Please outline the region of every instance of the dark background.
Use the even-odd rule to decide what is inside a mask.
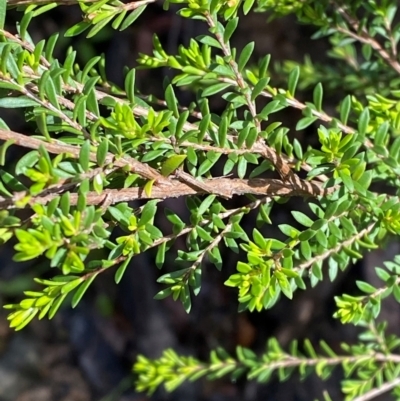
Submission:
[[[97,278],[77,308],[73,311],[66,305],[52,321],[33,321],[26,329],[16,333],[7,326],[6,311],[0,309],[0,401],[123,401],[146,400],[146,395],[134,393],[131,368],[137,354],[142,353],[150,357],[158,357],[164,349],[171,347],[180,353],[193,355],[206,360],[211,349],[220,345],[232,353],[238,344],[251,348],[259,354],[263,351],[267,338],[275,335],[283,346],[293,339],[310,338],[314,344],[324,338],[339,353],[341,341],[355,342],[358,330],[351,326],[343,326],[332,318],[335,306],[332,296],[346,292],[355,292],[354,279],[375,280],[373,268],[400,251],[398,244],[392,244],[387,251],[369,253],[362,263],[347,269],[332,283],[327,279],[315,288],[296,292],[293,303],[284,298],[270,311],[237,314],[237,295],[235,290],[223,286],[223,282],[234,272],[238,256],[221,246],[224,263],[223,272],[218,272],[213,265],[204,265],[202,292],[194,300],[191,314],[187,315],[179,302],[175,303],[170,298],[156,302],[152,297],[162,288],[155,282],[159,272],[155,266],[152,252],[134,258],[120,285],[114,284],[114,271],[104,273]],[[106,53],[108,78],[121,85],[123,66],[135,67],[138,53],[152,54],[152,33],[158,34],[168,52],[174,53],[180,43],[187,44],[190,38],[208,32],[203,23],[179,19],[172,8],[166,13],[158,4],[149,6],[136,23],[124,32],[117,32],[107,28],[90,41],[82,36],[71,39],[62,38],[62,33],[82,17],[78,7],[60,7],[33,20],[29,31],[35,42],[59,31],[61,35],[55,55],[62,60],[69,45],[77,49],[80,65],[101,52]],[[184,385],[170,395],[159,389],[151,398],[155,400],[198,401],[202,400],[217,401],[307,401],[322,397],[323,390],[328,390],[333,400],[342,400],[339,384],[341,374],[339,368],[329,382],[323,383],[313,376],[301,383],[295,373],[288,383],[281,384],[276,380],[263,385],[243,380],[233,383],[226,378],[212,383],[204,380]],[[311,41],[312,28],[296,24],[295,18],[287,17],[267,23],[267,14],[251,14],[241,19],[232,43],[239,49],[253,39],[256,43],[254,60],[270,52],[274,63],[286,59],[301,61],[307,53],[315,61],[326,62],[327,41]],[[0,249],[0,300],[2,304],[18,301],[23,291],[34,288],[33,279],[48,270],[48,260],[39,260],[21,264],[12,261],[12,243]],[[146,94],[163,95],[162,83],[165,76],[173,77],[173,70],[158,69],[138,72],[136,81],[139,89]],[[280,236],[275,225],[290,221],[290,209],[307,206],[303,200],[296,199],[273,210],[274,226],[263,227],[265,237]],[[389,301],[384,304],[382,318],[389,321],[389,331],[399,334],[399,309],[396,303]],[[30,129],[17,111],[0,110],[0,114],[13,130],[27,133]],[[344,94],[338,90],[325,97],[324,109],[333,114],[336,101]],[[295,109],[279,116],[286,126],[293,128],[301,114]],[[303,143],[316,141],[316,126],[301,133],[294,132]],[[22,15],[13,10],[7,15],[8,29],[15,33],[15,23]],[[163,203],[169,208],[185,213],[184,199]],[[178,96],[184,106],[193,100],[193,94],[179,91]],[[11,148],[9,169],[22,154],[20,149]],[[255,216],[251,214],[245,221],[246,230],[251,234]],[[171,256],[160,273],[174,269],[174,261]],[[306,91],[299,95],[301,101],[311,100],[311,92]],[[244,200],[234,199],[227,206],[236,207]],[[184,240],[179,239],[174,248],[184,247]],[[218,111],[222,105],[214,101],[214,111]],[[164,224],[160,215],[159,224]]]

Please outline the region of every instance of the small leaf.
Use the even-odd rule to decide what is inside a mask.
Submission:
[[[238,24],[239,19],[240,18],[236,17],[229,20],[225,28],[223,39],[225,43],[228,43],[230,38],[236,29]]]
[[[109,146],[108,140],[107,138],[103,138],[98,147],[96,153],[96,159],[97,163],[101,168],[104,164],[107,156],[108,150],[108,144]]]
[[[164,242],[158,247],[155,261],[156,265],[158,269],[161,269],[163,265],[165,260],[166,246],[166,244],[168,243]]]
[[[79,155],[79,161],[81,168],[82,166],[83,171],[87,172],[89,170],[90,154],[90,141],[88,140],[86,140],[82,146]]]
[[[254,42],[250,42],[244,47],[240,55],[238,63],[238,69],[241,73],[249,60],[254,49],[255,44]]]
[[[19,96],[17,97],[4,97],[0,99],[0,107],[7,108],[18,108],[33,107],[38,105],[38,102],[29,98],[25,96]]]
[[[157,206],[156,205],[158,202],[158,200],[152,200],[147,202],[142,211],[140,219],[138,223],[138,226],[144,226],[152,221],[153,218],[157,210]]]
[[[213,241],[213,237],[206,231],[200,226],[197,226],[196,228],[196,232],[197,232],[200,238],[207,242],[211,242]]]
[[[357,280],[356,283],[357,287],[362,291],[368,294],[372,294],[378,290],[370,284],[369,283]]]
[[[298,131],[302,130],[306,128],[315,122],[319,118],[312,116],[308,116],[310,117],[305,117],[299,120],[296,125],[296,130]]]
[[[338,172],[340,177],[342,180],[347,189],[351,192],[354,191],[354,186],[352,178],[342,170],[339,170]]]
[[[368,108],[364,108],[359,117],[358,124],[358,130],[360,134],[361,135],[365,135],[366,132],[368,127],[370,117]]]
[[[71,303],[72,308],[75,308],[79,303],[88,288],[97,276],[98,272],[94,274],[88,279],[81,284],[74,294]]]
[[[15,143],[15,141],[14,139],[10,139],[6,141],[5,141],[3,145],[1,145],[0,150],[0,165],[3,166],[6,164],[6,153],[9,147]]]
[[[146,8],[146,5],[142,5],[133,10],[126,19],[125,19],[120,28],[120,31],[122,31],[129,27],[143,12]]]
[[[206,87],[202,92],[202,97],[205,97],[213,95],[231,86],[231,84],[229,83],[217,83]]]
[[[300,73],[300,70],[298,66],[296,66],[290,73],[288,79],[288,90],[291,96],[294,97],[298,81]]]
[[[178,168],[179,168],[187,156],[185,155],[172,155],[172,156],[167,159],[167,160],[163,162],[161,169],[161,173],[164,177],[168,177],[170,175]]]
[[[64,36],[69,37],[76,36],[80,34],[89,28],[91,25],[90,23],[85,21],[82,21],[71,27],[65,32]]]
[[[340,120],[343,124],[347,124],[348,117],[351,109],[351,96],[349,95],[347,95],[343,101],[340,106]]]
[[[322,109],[323,90],[322,84],[320,83],[318,83],[314,89],[313,94],[313,101],[315,106],[318,111],[321,111]]]
[[[172,292],[171,288],[167,288],[167,289],[162,290],[157,293],[154,297],[154,299],[159,300],[161,300],[167,297],[172,294]]]
[[[155,179],[154,179],[147,181],[145,185],[144,186],[144,190],[148,198],[149,197],[150,199],[152,192],[152,188],[155,181]]]
[[[296,221],[303,225],[303,226],[310,227],[312,226],[314,222],[307,216],[303,213],[298,211],[293,211],[291,212]]]
[[[251,9],[255,1],[256,0],[245,0],[244,4],[243,5],[243,11],[244,15],[247,15]]]
[[[130,256],[120,265],[115,274],[115,280],[116,284],[119,284],[132,257],[133,256]]]
[[[172,85],[168,85],[165,91],[165,99],[169,110],[173,111],[174,116],[177,118],[179,117],[179,113],[177,100],[173,89]]]
[[[135,101],[135,69],[131,69],[128,73],[125,78],[125,90],[128,100],[129,98],[130,103],[134,103]]]
[[[201,216],[209,209],[211,205],[214,201],[216,197],[215,195],[208,195],[203,201],[199,207],[197,211],[197,215],[200,216]]]
[[[32,168],[38,160],[39,158],[39,152],[36,150],[34,150],[29,152],[20,158],[17,163],[15,167],[15,172],[17,175],[24,174],[25,172],[28,168]]]
[[[251,96],[251,100],[254,101],[259,94],[264,90],[270,79],[269,77],[265,77],[260,79],[253,89]]]
[[[5,20],[6,16],[7,2],[7,0],[0,0],[0,29],[4,29]]]

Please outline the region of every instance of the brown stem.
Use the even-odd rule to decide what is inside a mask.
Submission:
[[[172,178],[153,186],[150,195],[142,188],[105,189],[100,195],[96,192],[90,192],[86,193],[86,203],[89,205],[99,205],[106,201],[108,204],[112,204],[142,199],[163,199],[206,194],[214,194],[218,195],[222,193],[225,197],[230,198],[235,195],[243,195],[248,194],[272,197],[277,196],[283,196],[287,197],[298,196],[308,196],[312,195],[308,191],[301,188],[293,189],[291,185],[280,180],[274,179],[252,178],[254,179],[240,179],[222,178],[208,179],[203,181],[204,187],[201,185],[192,185],[191,183],[181,182],[177,179]],[[28,195],[25,191],[16,193],[12,198],[8,198],[0,197],[0,209],[12,209],[16,207],[14,203]],[[33,197],[28,201],[28,205],[31,206],[36,203],[46,204],[56,197],[57,193],[46,194],[42,196],[40,195]],[[327,192],[331,192],[332,189],[326,190],[314,184],[311,190],[315,191],[315,196],[319,196]],[[71,193],[70,198],[71,205],[77,204],[78,200],[78,193]]]
[[[75,158],[78,158],[80,153],[80,147],[66,144],[57,140],[53,140],[53,142],[49,142],[29,136],[21,134],[17,132],[0,129],[0,139],[6,141],[12,139],[16,145],[32,149],[38,149],[42,145],[49,153],[58,154],[65,153],[70,155]],[[108,164],[112,164],[117,167],[129,167],[131,171],[147,179],[154,180],[158,182],[166,182],[166,180],[158,171],[143,163],[133,158],[126,156],[122,158],[116,159],[116,156],[112,154],[108,154],[105,161]],[[90,153],[90,161],[96,162],[96,154],[93,152]]]

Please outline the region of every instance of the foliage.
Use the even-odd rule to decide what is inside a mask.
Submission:
[[[38,285],[20,303],[8,305],[10,326],[20,330],[34,318],[52,318],[66,299],[74,308],[98,275],[113,268],[118,284],[135,255],[155,248],[157,268],[162,269],[166,254],[179,236],[186,236],[186,249],[178,250],[175,270],[164,273],[158,280],[164,287],[154,298],[173,297],[189,312],[192,300],[200,291],[202,266],[206,260],[223,269],[220,244],[244,256],[225,284],[238,292],[239,311],[271,309],[282,296],[292,299],[297,290],[315,286],[324,278],[332,281],[370,250],[383,247],[389,239],[400,234],[400,123],[399,92],[400,64],[397,53],[400,25],[393,24],[398,1],[258,0],[164,0],[164,8],[176,2],[181,17],[199,20],[208,27],[208,34],[191,39],[188,46],[181,45],[176,55],[167,53],[156,35],[153,40],[154,54],[140,54],[138,68],[171,68],[176,74],[164,87],[164,100],[140,96],[135,87],[135,69],[127,70],[123,89],[109,81],[105,75],[104,56],[96,56],[80,67],[71,48],[62,62],[54,56],[59,35],[34,43],[29,34],[29,22],[52,8],[65,5],[80,7],[84,18],[66,31],[65,36],[85,34],[89,39],[106,26],[121,30],[128,28],[154,0],[125,3],[118,0],[40,1],[0,0],[0,108],[22,108],[34,131],[29,135],[16,132],[1,119],[0,234],[2,244],[14,239],[16,262],[46,257],[55,273],[51,279],[34,279]],[[302,378],[314,372],[325,381],[337,364],[342,367],[345,378],[341,384],[345,400],[367,400],[391,390],[396,400],[400,395],[400,355],[396,353],[400,339],[385,333],[385,324],[377,323],[382,299],[392,295],[400,303],[400,255],[375,270],[383,285],[378,289],[366,282],[356,282],[360,293],[337,295],[335,319],[365,328],[357,345],[342,344],[343,353],[339,355],[323,340],[316,349],[308,339],[300,349],[294,340],[287,352],[272,338],[261,356],[239,346],[234,357],[222,349],[212,350],[208,363],[167,350],[157,361],[140,356],[134,367],[138,390],[153,392],[161,384],[171,391],[185,380],[214,379],[227,375],[267,382],[275,371],[282,382],[297,368]],[[269,54],[255,61],[253,41],[238,50],[230,44],[243,14],[266,11],[274,18],[293,13],[300,22],[317,27],[313,38],[329,37],[331,64],[319,65],[306,58],[304,64],[288,61],[272,65]],[[271,213],[290,197],[303,197],[305,202],[292,211],[293,224],[279,224],[279,238],[264,238],[263,225],[277,225]],[[279,112],[292,108],[302,111],[295,130],[315,130],[317,140],[306,147],[282,123]],[[189,220],[163,206],[163,199],[185,196]],[[333,115],[324,110],[325,93],[340,87],[344,94]],[[5,29],[6,9],[16,7],[22,13],[17,35]],[[7,150],[15,146],[31,149],[14,166],[7,162]],[[250,235],[240,226],[244,215],[257,211],[256,226]],[[191,91],[196,100],[186,107],[177,102],[177,89]],[[242,207],[230,208],[225,200],[240,195],[248,202]],[[162,212],[170,223],[170,233],[162,232],[156,221]],[[216,97],[223,100],[224,108],[219,114],[214,113],[210,104]],[[304,104],[296,95],[300,89],[310,96]],[[223,175],[214,176],[217,163],[222,166]],[[136,209],[128,202],[144,200]],[[22,218],[21,210],[30,210],[29,218]]]

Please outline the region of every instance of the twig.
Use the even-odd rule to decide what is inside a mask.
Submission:
[[[373,230],[377,223],[374,222],[364,229],[355,235],[344,241],[339,243],[337,246],[328,250],[322,254],[317,255],[309,260],[304,262],[297,266],[292,269],[298,272],[308,268],[312,266],[316,262],[326,259],[333,254],[337,253],[345,247],[351,246],[357,239],[360,239]]]
[[[256,125],[257,131],[260,132],[261,130],[261,125],[257,115],[255,102],[251,98],[250,92],[248,91],[249,87],[242,74],[239,70],[238,64],[237,64],[232,56],[231,50],[228,45],[224,42],[223,38],[216,29],[216,25],[214,20],[212,16],[206,11],[205,15],[208,25],[215,30],[214,34],[220,45],[224,56],[228,58],[229,63],[236,78],[236,82],[240,89],[244,90],[243,94],[245,98],[250,112]]]
[[[70,155],[75,158],[79,158],[80,148],[76,146],[66,144],[62,142],[55,140],[52,142],[46,142],[43,140],[33,137],[21,134],[17,132],[0,129],[0,139],[6,141],[10,139],[14,140],[16,145],[32,149],[39,149],[42,145],[49,153],[58,154],[65,153]],[[112,164],[117,167],[124,167],[129,166],[130,170],[131,171],[147,179],[154,180],[158,182],[166,182],[166,179],[156,170],[146,164],[142,163],[135,159],[127,156],[125,156],[117,160],[115,155],[109,153],[105,159],[105,163]],[[97,158],[95,153],[91,151],[89,158],[91,162],[96,162]]]
[[[236,78],[236,84],[242,91],[248,107],[255,123],[258,132],[261,132],[261,124],[259,119],[257,116],[255,100],[254,102],[251,98],[250,86],[248,85],[239,69],[238,65],[235,61],[229,48],[224,41],[221,35],[216,31],[214,34],[219,43],[224,54],[229,59],[229,63]],[[297,187],[301,187],[301,180],[292,170],[285,160],[273,149],[266,145],[263,140],[259,140],[253,145],[261,150],[258,152],[265,158],[273,163],[282,179],[292,185],[293,189]],[[216,25],[212,16],[207,12],[205,15],[208,25],[212,28],[216,29]]]
[[[215,194],[226,199],[230,197],[229,192],[226,191],[226,188],[216,188],[214,186],[199,180],[195,178],[191,175],[187,173],[180,169],[177,169],[174,175],[181,181],[197,190],[199,189],[207,193]],[[220,191],[219,193],[215,192],[216,189]],[[217,180],[221,180],[218,177]]]
[[[289,197],[296,196],[309,196],[310,194],[298,189],[293,189],[290,184],[276,179],[264,179],[260,178],[246,179],[217,178],[204,180],[204,187],[190,183],[181,182],[177,179],[170,179],[164,182],[160,182],[152,187],[151,193],[147,194],[143,189],[138,187],[118,189],[105,189],[100,195],[96,192],[87,192],[85,195],[87,205],[99,205],[106,201],[111,204],[136,200],[141,199],[163,199],[206,194],[224,194],[226,198],[230,198],[235,195],[243,195],[248,194],[272,197],[279,196]],[[15,208],[15,202],[24,198],[30,195],[25,191],[14,193],[14,196],[9,198],[0,197],[0,209],[11,209]],[[28,200],[27,204],[31,206],[36,203],[46,204],[56,197],[57,193],[33,196]],[[70,200],[71,205],[77,204],[78,200],[78,193],[70,193]]]
[[[400,75],[400,64],[395,57],[390,55],[381,45],[378,41],[372,38],[364,26],[360,31],[360,23],[348,13],[344,7],[333,3],[337,10],[349,24],[355,32],[352,32],[340,26],[335,26],[336,29],[356,39],[360,42],[365,44],[369,44],[386,63]]]
[[[398,377],[393,380],[384,384],[378,388],[375,388],[362,395],[358,397],[353,399],[353,401],[367,401],[377,397],[378,396],[387,392],[400,385],[400,377]]]

